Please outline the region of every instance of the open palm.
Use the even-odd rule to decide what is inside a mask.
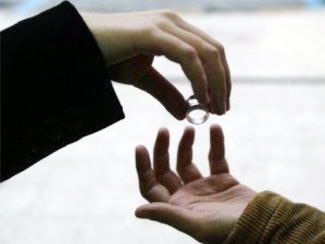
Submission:
[[[242,185],[229,174],[229,169],[224,156],[224,140],[221,128],[217,125],[212,125],[210,131],[210,137],[211,145],[209,157],[211,176],[203,178],[200,172],[192,162],[192,147],[194,140],[194,130],[191,126],[186,128],[179,144],[177,159],[177,176],[169,167],[169,157],[168,153],[169,139],[169,134],[167,129],[161,129],[158,134],[154,150],[154,169],[152,169],[149,154],[145,147],[138,146],[136,152],[136,160],[141,194],[151,203],[138,208],[136,212],[137,217],[152,219],[170,225],[204,243],[221,243],[227,236],[238,220],[247,205],[254,197],[257,193]]]

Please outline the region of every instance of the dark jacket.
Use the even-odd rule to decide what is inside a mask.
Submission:
[[[68,144],[72,143],[87,135],[102,129],[124,117],[123,111],[110,82],[109,76],[105,62],[94,38],[81,17],[73,6],[66,1],[59,5],[34,17],[24,20],[1,32],[1,170],[0,181],[5,180],[25,169],[45,157]]]

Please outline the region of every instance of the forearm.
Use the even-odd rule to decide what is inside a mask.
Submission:
[[[266,243],[287,244],[288,243],[303,244],[307,243],[314,244],[320,244],[325,243],[325,213],[304,204],[296,204],[276,194],[269,192],[264,192],[257,195],[254,199],[248,206],[236,225],[224,243],[225,244],[239,243],[243,244]]]
[[[23,21],[1,32],[1,122],[1,182],[62,147],[79,139],[84,136],[99,130],[111,124],[124,117],[122,110],[108,77],[106,64],[98,47],[95,40],[80,16],[73,6],[66,2],[58,6],[32,18]]]

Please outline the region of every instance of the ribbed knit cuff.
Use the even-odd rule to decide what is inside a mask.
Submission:
[[[325,213],[308,205],[299,203],[294,203],[281,196],[271,192],[266,191],[259,194],[251,201],[247,207],[232,231],[224,243],[225,244],[262,244],[266,243],[285,244],[289,243],[296,244],[325,244]]]
[[[242,215],[232,231],[228,237],[224,242],[224,244],[230,244],[237,243],[244,244],[265,243],[259,241],[268,234],[265,232],[268,230],[275,231],[277,223],[272,223],[271,219],[273,215],[282,202],[287,200],[282,197],[274,193],[266,191],[258,194],[249,204]],[[269,226],[273,227],[270,230]]]

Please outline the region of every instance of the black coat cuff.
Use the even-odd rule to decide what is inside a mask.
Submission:
[[[1,32],[1,154],[1,181],[6,179],[30,166],[39,160],[68,144],[74,142],[87,135],[95,132],[123,118],[123,111],[111,84],[104,59],[94,38],[76,9],[68,1],[63,3],[34,17],[23,21]]]

